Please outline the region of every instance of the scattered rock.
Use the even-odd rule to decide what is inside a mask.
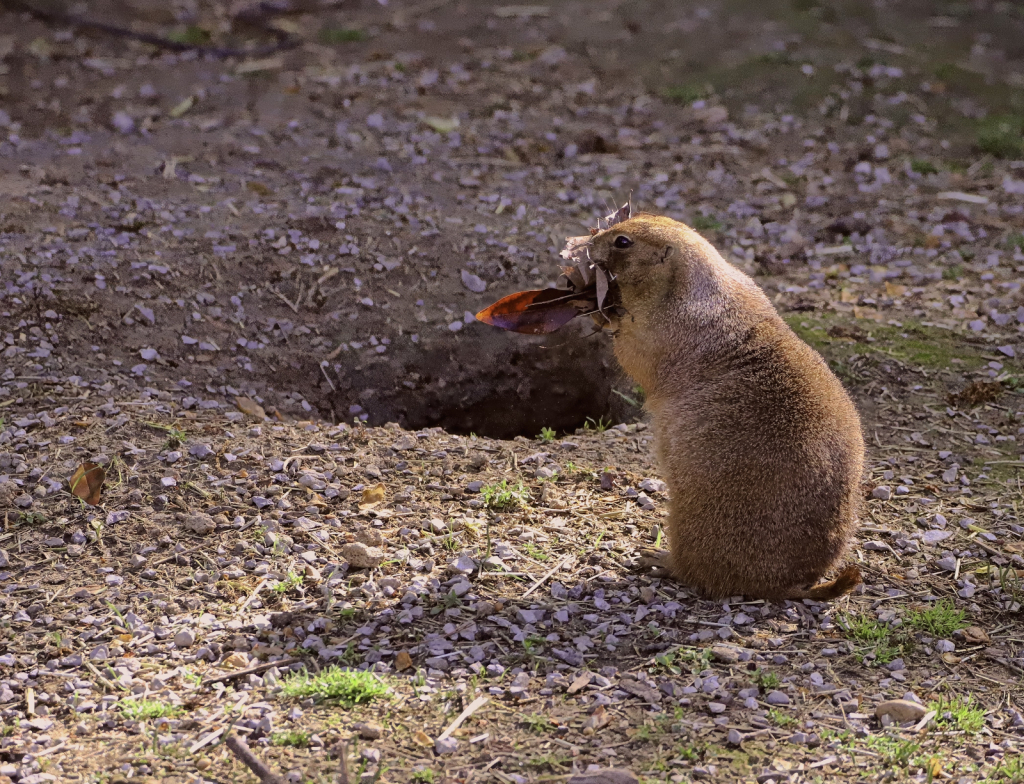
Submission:
[[[381,738],[383,733],[383,728],[378,722],[371,721],[357,723],[353,726],[353,730],[364,740],[377,740]]]
[[[397,451],[403,451],[412,449],[416,447],[417,441],[415,437],[406,433],[398,439],[392,446],[393,449]]]
[[[927,712],[926,707],[915,702],[903,699],[884,701],[875,708],[875,716],[881,720],[884,715],[888,715],[892,721],[901,724],[913,721],[919,721]]]
[[[459,745],[457,739],[450,737],[445,738],[439,738],[434,742],[435,753],[440,756],[442,756],[456,753]]]
[[[464,286],[473,293],[483,293],[487,288],[487,284],[478,276],[465,270],[461,270],[461,279]]]
[[[355,541],[366,545],[370,547],[381,547],[384,543],[384,539],[382,534],[378,529],[372,528],[361,528],[354,533]]]
[[[712,655],[715,660],[727,664],[734,664],[739,662],[740,658],[740,651],[736,648],[731,646],[717,645],[712,647]]]
[[[468,575],[472,574],[477,568],[475,561],[468,554],[462,553],[447,565],[450,571],[457,574]]]
[[[667,490],[667,486],[664,481],[656,479],[643,479],[639,485],[640,489],[647,492],[665,493]]]
[[[203,536],[213,533],[216,529],[216,524],[211,516],[205,513],[200,512],[197,512],[186,515],[184,521],[184,527],[188,530],[198,535]]]
[[[352,542],[344,545],[341,549],[341,556],[354,568],[362,569],[367,568],[376,568],[384,559],[384,553],[380,548],[369,546],[361,542]]]

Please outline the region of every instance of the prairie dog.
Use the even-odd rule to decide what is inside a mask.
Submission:
[[[753,280],[725,261],[703,237],[683,224],[670,219],[641,213],[594,235],[588,247],[590,258],[614,275],[625,314],[617,325],[613,350],[623,368],[646,392],[646,407],[652,413],[658,461],[671,495],[666,528],[669,551],[648,552],[641,563],[710,597],[741,595],[771,599],[832,599],[852,590],[861,580],[857,566],[847,566],[832,583],[813,585],[842,560],[855,526],[865,447],[855,406],[821,356],[796,336]]]

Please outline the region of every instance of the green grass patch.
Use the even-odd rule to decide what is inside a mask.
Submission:
[[[300,730],[288,730],[273,733],[270,737],[270,745],[277,746],[305,747],[309,744],[310,733]]]
[[[951,330],[925,326],[912,319],[904,319],[901,327],[876,322],[833,315],[816,316],[805,313],[784,314],[783,318],[799,337],[828,359],[834,370],[855,354],[881,361],[891,358],[912,366],[935,370],[951,368],[953,358],[963,361],[961,367],[966,370],[981,368],[988,360],[983,357],[991,351],[985,344]],[[851,341],[846,335],[856,336]]]
[[[998,158],[1011,159],[1017,159],[1024,158],[1024,118],[1014,115],[1004,115],[989,118],[979,121],[976,132],[975,145],[980,152],[988,154]]]
[[[520,482],[513,487],[509,486],[507,479],[503,479],[500,483],[496,483],[484,486],[480,491],[481,497],[488,508],[498,510],[507,510],[519,508],[525,505],[529,498],[528,492],[524,485]]]
[[[884,764],[888,767],[897,767],[906,768],[912,764],[916,764],[917,756],[920,751],[921,745],[917,742],[884,735],[876,735],[867,739],[867,747],[878,754]]]
[[[911,609],[904,614],[902,625],[894,628],[867,615],[843,615],[838,622],[848,638],[856,643],[855,655],[859,661],[871,664],[885,664],[903,655],[915,646],[914,632],[940,638],[948,638],[956,631],[967,626],[965,612],[956,609],[952,601],[947,599],[921,610]]]
[[[911,159],[910,164],[911,171],[921,175],[938,174],[938,169],[932,162],[921,159]]]
[[[534,734],[543,734],[554,728],[549,719],[539,714],[522,714],[519,720],[525,729]]]
[[[292,589],[301,586],[303,582],[303,576],[295,572],[290,571],[283,580],[274,585],[273,590],[277,593],[282,594],[286,593]]]
[[[951,600],[944,599],[923,610],[912,610],[903,617],[903,626],[908,629],[924,632],[932,636],[945,639],[950,637],[954,632],[967,627],[965,611],[957,610]]]
[[[282,680],[282,694],[287,697],[300,698],[312,697],[322,700],[335,702],[348,707],[358,704],[368,703],[389,693],[387,686],[371,673],[363,671],[344,669],[332,665],[313,676],[307,670],[294,673]]]
[[[796,718],[776,708],[772,708],[767,713],[768,719],[777,726],[782,727],[794,726],[797,722]]]
[[[698,231],[719,231],[723,228],[723,224],[712,216],[702,215],[696,215],[691,222],[691,227]]]
[[[997,765],[988,779],[988,781],[1006,782],[1009,784],[1024,784],[1024,758],[1019,755],[1012,755],[1005,758]]]
[[[177,43],[193,46],[199,46],[210,43],[211,37],[210,32],[196,25],[190,25],[184,28],[172,31],[167,35],[168,39]]]
[[[163,718],[168,718],[180,715],[183,711],[181,707],[156,700],[148,699],[126,699],[119,702],[119,709],[121,714],[125,719],[139,721]]]
[[[703,85],[689,84],[669,87],[662,91],[662,95],[668,99],[683,104],[690,104],[698,100],[706,99],[711,93],[710,87]]]
[[[971,734],[977,733],[984,727],[985,719],[984,708],[977,703],[972,697],[964,697],[958,695],[951,697],[944,697],[929,705],[929,709],[936,711],[935,723],[940,729],[959,731]]]
[[[865,615],[845,615],[840,618],[840,625],[846,632],[848,637],[858,644],[854,653],[858,661],[876,664],[886,664],[899,657],[903,651],[902,646],[895,638],[894,631],[887,625]]]
[[[943,280],[952,281],[958,281],[964,276],[965,270],[962,264],[956,263],[942,270],[942,276]]]

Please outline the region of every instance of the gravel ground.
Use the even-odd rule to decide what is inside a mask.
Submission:
[[[622,768],[647,781],[1024,780],[1020,679],[1024,671],[1021,497],[1024,157],[1020,144],[1020,17],[1008,3],[963,13],[845,9],[842,25],[819,3],[767,7],[770,26],[738,4],[680,10],[669,4],[500,6],[391,3],[307,9],[271,20],[303,45],[258,59],[172,54],[7,13],[0,47],[0,417],[0,701],[0,781],[253,781],[224,744],[230,730],[291,781],[332,781],[343,758],[352,780],[552,782],[593,765]],[[629,193],[637,206],[691,222],[764,286],[794,330],[823,353],[858,401],[870,447],[862,526],[853,553],[867,584],[835,604],[698,601],[679,586],[631,574],[632,558],[656,540],[666,504],[636,390],[618,374],[605,341],[569,331],[542,340],[488,329],[470,315],[504,294],[555,279],[558,247]],[[237,45],[227,7],[136,8],[146,29]],[[68,480],[88,461],[105,471],[98,505],[72,495]],[[125,12],[96,2],[81,9],[116,21]]]

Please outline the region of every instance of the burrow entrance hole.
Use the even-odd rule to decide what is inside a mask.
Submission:
[[[432,347],[394,351],[380,358],[340,360],[326,368],[308,367],[313,361],[298,363],[297,373],[306,383],[306,398],[327,418],[340,422],[359,418],[376,427],[394,421],[410,431],[439,426],[452,433],[503,439],[537,436],[547,427],[559,435],[570,433],[590,422],[607,424],[634,421],[641,415],[637,393],[614,359],[608,339],[602,336],[587,337],[566,330],[554,336],[534,337],[498,332],[485,333],[472,341],[453,341]]]

